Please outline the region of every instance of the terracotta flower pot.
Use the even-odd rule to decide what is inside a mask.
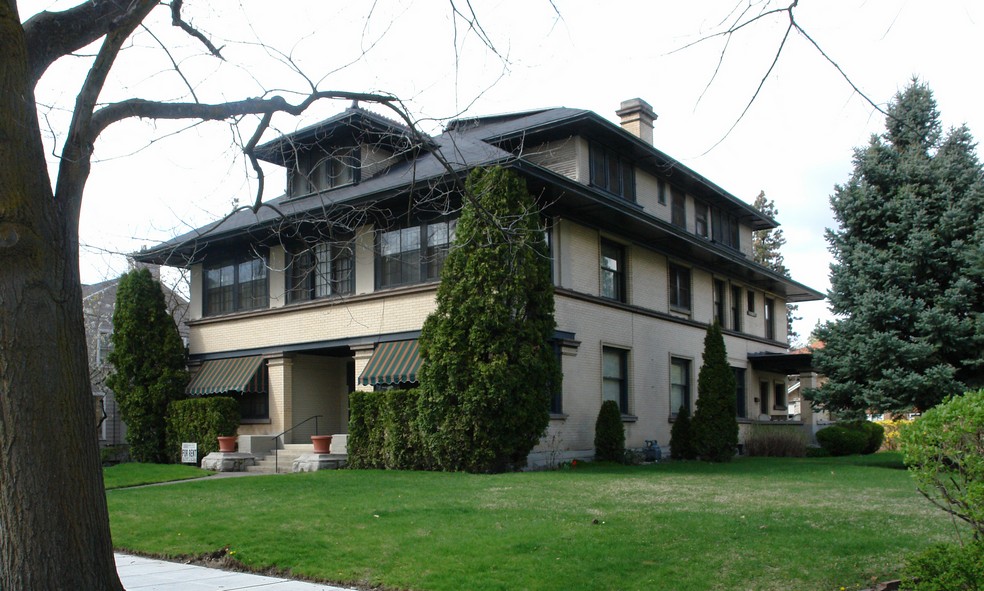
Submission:
[[[330,447],[332,436],[328,435],[312,435],[311,438],[314,449],[314,453],[326,454],[330,453]]]
[[[227,453],[236,452],[236,436],[218,436],[219,452]]]

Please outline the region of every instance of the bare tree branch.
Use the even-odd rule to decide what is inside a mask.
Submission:
[[[170,5],[172,20],[172,25],[181,29],[191,36],[199,40],[208,50],[212,55],[220,59],[224,59],[220,51],[203,33],[182,19],[181,11],[183,4],[183,0],[172,0]]]

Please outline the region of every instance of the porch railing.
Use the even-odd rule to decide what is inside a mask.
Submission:
[[[314,420],[315,430],[315,435],[319,435],[317,419],[323,417],[323,415],[313,415],[287,429],[279,434],[272,437],[273,443],[273,448],[275,459],[275,473],[279,473],[278,458],[278,452],[279,448],[278,439],[280,440],[280,444],[282,444],[284,435],[305,424],[313,420]]]

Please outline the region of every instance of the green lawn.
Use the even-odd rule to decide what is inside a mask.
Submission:
[[[198,478],[213,474],[213,472],[205,471],[193,466],[177,465],[166,465],[135,463],[123,463],[103,469],[104,486],[108,490],[157,483]]]
[[[299,576],[351,585],[378,585],[395,589],[440,590],[731,590],[854,589],[897,576],[905,553],[951,537],[953,527],[943,513],[919,496],[895,455],[881,454],[866,458],[830,459],[741,459],[727,466],[680,462],[638,467],[578,465],[577,470],[494,475],[361,471],[339,471],[188,482],[165,486],[108,492],[115,546],[122,549],[166,556],[198,555],[226,547],[250,567],[288,569]]]

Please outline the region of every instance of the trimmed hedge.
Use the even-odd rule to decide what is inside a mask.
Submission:
[[[752,425],[745,440],[744,450],[747,455],[753,457],[804,457],[807,453],[807,443],[805,434],[797,427],[766,425]]]
[[[831,456],[840,456],[861,454],[868,444],[869,439],[867,434],[861,430],[849,428],[838,424],[823,428],[816,433],[818,442]]]
[[[693,431],[689,409],[685,404],[679,410],[675,420],[671,428],[670,455],[671,459],[682,460],[691,460],[696,459],[697,455],[695,448],[693,436]]]
[[[607,400],[602,403],[596,422],[594,443],[595,449],[595,459],[599,461],[608,461],[624,463],[625,459],[625,434],[620,411],[618,404],[612,400]]]
[[[865,455],[876,453],[881,448],[885,435],[885,431],[883,426],[875,422],[864,420],[860,420],[840,424],[850,429],[857,430],[865,434],[866,438],[866,444],[861,453]]]
[[[420,395],[418,390],[397,390],[376,392],[352,392],[349,396],[350,412],[349,431],[347,447],[349,467],[359,469],[430,469],[433,464],[427,452],[418,427],[418,404]]]
[[[186,442],[197,442],[199,466],[203,457],[218,450],[218,442],[217,437],[235,435],[240,422],[239,402],[232,397],[216,396],[173,401],[169,404],[166,419],[166,449],[168,459],[175,463],[179,463],[181,459],[181,443]]]

